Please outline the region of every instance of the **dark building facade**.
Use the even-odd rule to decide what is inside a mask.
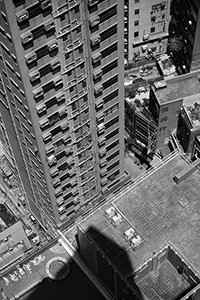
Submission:
[[[194,70],[199,68],[200,60],[200,49],[199,45],[200,41],[199,39],[200,33],[200,18],[199,16],[200,4],[198,0],[173,0],[171,3],[171,20],[169,28],[169,35],[171,39],[176,38],[180,38],[178,47],[179,49],[173,51],[169,50],[172,54],[174,59],[177,66],[177,73],[181,74],[189,72],[190,70]]]

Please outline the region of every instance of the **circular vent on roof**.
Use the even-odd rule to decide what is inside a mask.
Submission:
[[[54,257],[47,262],[46,267],[46,273],[50,279],[55,280],[60,280],[64,278],[69,274],[70,268],[69,262],[64,258],[62,257]]]

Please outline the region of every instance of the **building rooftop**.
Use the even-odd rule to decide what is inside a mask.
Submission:
[[[5,295],[10,299],[14,298],[12,297],[19,298],[23,293],[28,291],[42,281],[46,276],[47,278],[46,267],[47,263],[54,257],[62,257],[65,259],[69,260],[69,256],[63,247],[59,245],[54,243],[53,245],[46,247],[46,249],[34,254],[30,257],[24,261],[19,264],[19,265],[12,268],[5,273],[0,274],[0,286],[3,290]]]
[[[150,171],[137,180],[132,188],[117,197],[110,203],[94,212],[79,223],[79,225],[96,243],[99,247],[116,267],[121,274],[127,278],[132,273],[156,252],[163,247],[164,244],[171,243],[178,250],[195,272],[196,274],[200,274],[200,205],[199,197],[200,191],[200,174],[195,172],[178,185],[174,182],[173,178],[189,164],[185,155],[181,152],[172,154],[167,157]],[[142,242],[134,251],[130,244],[124,239],[124,233],[131,227],[140,235]],[[112,206],[122,217],[122,221],[115,227],[112,225],[110,220],[105,217],[105,211]],[[118,244],[123,249],[120,254],[113,249],[113,243]],[[124,260],[127,255],[130,263],[127,266]]]
[[[196,72],[191,72],[191,73],[177,77],[170,79],[166,80],[165,82],[166,84],[161,87],[156,88],[154,84],[154,91],[160,104],[170,101],[174,101],[173,100],[185,98],[200,93],[200,83],[198,77],[198,73]]]

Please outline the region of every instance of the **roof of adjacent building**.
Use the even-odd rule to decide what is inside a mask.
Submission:
[[[200,82],[198,77],[199,71],[195,71],[187,74],[170,79],[166,80],[165,82],[166,84],[162,86],[164,87],[157,88],[153,87],[155,93],[158,101],[161,104],[166,102],[173,101],[179,99],[183,99],[190,96],[200,93]]]
[[[24,252],[25,252],[32,247],[25,233],[20,221],[17,222],[0,233],[0,270],[6,266],[10,264],[16,260],[21,256],[23,256]]]
[[[26,292],[27,292],[32,288],[42,281],[47,276],[46,267],[48,262],[54,258],[59,256],[64,259],[71,260],[68,254],[62,246],[54,242],[53,246],[52,243],[38,253],[33,254],[19,265],[14,267],[6,272],[7,273],[0,274],[0,288],[3,289],[4,293],[9,299],[18,298]]]
[[[82,229],[97,245],[105,254],[116,267],[120,273],[126,276],[137,269],[149,257],[160,249],[167,243],[172,243],[187,260],[196,273],[200,275],[200,203],[199,199],[200,189],[200,174],[195,172],[178,185],[174,182],[173,178],[188,165],[187,157],[182,153],[176,153],[167,157],[160,163],[136,182],[134,186],[108,204],[94,212],[79,223],[79,225]],[[123,235],[132,226],[139,234],[143,240],[142,244],[134,251]],[[122,215],[122,221],[116,228],[112,225],[110,220],[105,217],[105,211],[112,206]],[[121,253],[116,252],[113,248],[113,242],[122,248]],[[129,265],[126,265],[125,260],[126,255],[129,259]]]

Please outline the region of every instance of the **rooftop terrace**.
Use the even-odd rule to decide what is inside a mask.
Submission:
[[[191,73],[170,79],[166,80],[166,86],[162,88],[158,89],[155,88],[155,93],[159,102],[162,103],[179,99],[185,98],[190,96],[195,95],[200,93],[200,83],[198,77],[197,78],[198,74],[198,72]]]
[[[200,190],[200,174],[195,172],[178,185],[173,180],[174,176],[188,166],[188,162],[185,156],[181,153],[175,153],[172,157],[168,157],[165,162],[160,164],[144,178],[140,180],[131,188],[102,208],[96,211],[80,223],[81,228],[87,233],[88,232],[91,237],[104,252],[108,258],[112,261],[120,272],[126,277],[130,272],[130,265],[126,266],[122,258],[128,255],[131,265],[132,271],[137,269],[141,265],[165,244],[172,243],[193,270],[199,277],[200,271],[200,204],[199,198]],[[124,238],[124,233],[131,227],[135,229],[142,239],[142,243],[134,249]],[[120,224],[115,227],[112,225],[110,220],[105,217],[105,211],[112,205],[122,217]],[[112,241],[119,244],[124,250],[120,254],[114,251]],[[94,228],[94,232],[89,229]],[[109,239],[111,242],[109,246]]]

